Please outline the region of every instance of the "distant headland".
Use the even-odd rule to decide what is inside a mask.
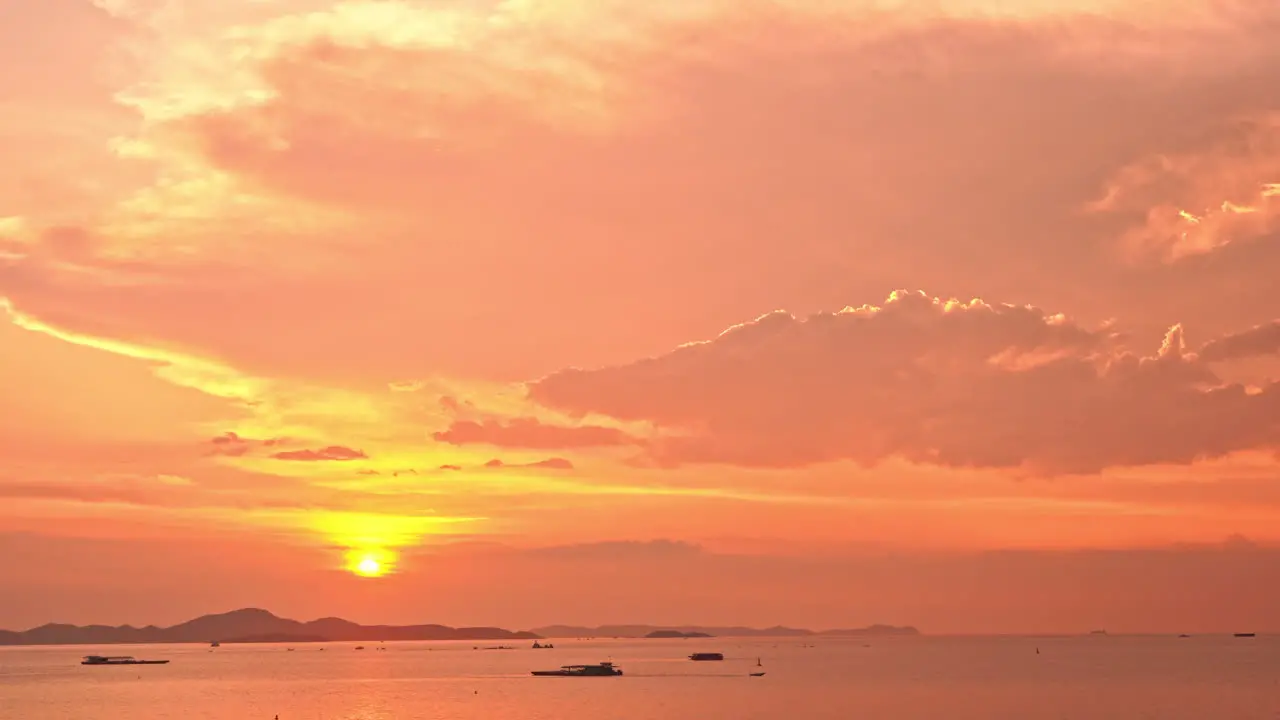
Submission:
[[[854,629],[815,631],[777,626],[772,628],[624,625],[589,627],[559,625],[536,628],[531,631],[514,631],[493,627],[452,627],[434,624],[402,626],[380,625],[368,626],[333,617],[304,622],[279,617],[266,610],[252,608],[200,617],[171,627],[48,624],[22,632],[0,630],[0,645],[80,645],[202,643],[279,643],[478,640],[534,640],[546,638],[627,638],[736,637],[849,637],[918,635],[916,628],[879,625]]]
[[[778,626],[760,629],[740,626],[663,626],[641,625],[608,625],[596,627],[557,625],[534,628],[534,632],[546,637],[569,638],[639,638],[658,639],[724,637],[760,637],[783,638],[818,637],[861,637],[914,636],[922,634],[914,627],[876,624],[868,627],[817,631],[807,629]]]

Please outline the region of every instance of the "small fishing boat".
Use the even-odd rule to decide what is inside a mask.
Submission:
[[[82,665],[153,665],[168,664],[170,660],[142,660],[136,659],[130,656],[95,656],[85,656],[82,660]]]
[[[752,677],[760,677],[765,675],[765,672],[754,672],[749,674]]]
[[[691,661],[720,661],[724,660],[724,656],[722,653],[714,652],[701,652],[697,653],[694,653],[688,656]]]

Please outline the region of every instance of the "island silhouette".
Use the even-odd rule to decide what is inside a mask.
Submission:
[[[718,637],[770,637],[774,638],[827,637],[914,636],[922,634],[916,627],[875,624],[868,627],[814,631],[809,629],[778,626],[766,628],[755,628],[740,626],[699,626],[607,625],[595,627],[556,625],[534,628],[533,632],[549,637],[568,638],[638,638],[661,639]]]
[[[677,630],[656,630],[643,636],[648,639],[688,639],[705,638],[714,637],[710,634],[705,632],[685,632]]]
[[[246,608],[225,613],[207,615],[170,627],[48,624],[21,632],[0,630],[0,645],[168,644],[173,643],[296,643],[352,641],[536,640],[546,638],[623,638],[709,636],[767,637],[917,635],[916,628],[877,625],[859,629],[816,631],[782,627],[769,628],[626,625],[610,625],[595,627],[556,625],[525,631],[513,631],[495,627],[452,627],[435,624],[399,626],[387,625],[361,625],[341,618],[331,617],[305,622],[279,617],[264,609]]]

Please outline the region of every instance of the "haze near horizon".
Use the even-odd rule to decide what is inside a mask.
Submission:
[[[147,0],[0,0],[0,559],[0,628],[24,629],[45,623],[167,625],[236,607],[265,607],[284,617],[512,628],[633,623],[849,628],[885,622],[933,633],[1280,632],[1280,43],[1280,6],[1269,0],[963,0],[956,2],[689,1]]]

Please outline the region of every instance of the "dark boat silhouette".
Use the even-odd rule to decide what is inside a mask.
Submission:
[[[557,670],[532,671],[532,676],[545,677],[596,677],[619,676],[623,675],[623,671],[619,668],[614,666],[612,662],[603,662],[595,665],[566,665]]]
[[[82,660],[82,665],[153,665],[168,664],[170,660],[139,660],[129,656],[85,656]]]
[[[1235,633],[1233,637],[1240,638],[1251,638],[1256,637],[1256,633],[1250,632],[1245,632],[1241,633]]]
[[[722,653],[714,652],[698,652],[688,656],[691,661],[720,661],[724,660],[724,656]]]

